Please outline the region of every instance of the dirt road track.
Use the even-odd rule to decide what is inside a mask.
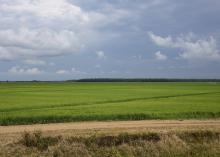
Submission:
[[[159,127],[174,127],[195,126],[202,126],[207,127],[207,129],[212,126],[216,126],[220,128],[220,120],[186,120],[182,121],[174,120],[144,120],[142,121],[118,121],[98,122],[84,122],[64,123],[44,124],[27,125],[7,126],[0,126],[0,134],[7,134],[20,133],[26,131],[31,131],[40,130],[45,132],[48,131],[55,131],[76,130],[86,130],[105,129],[112,129],[117,128],[121,129],[126,128],[138,128]]]

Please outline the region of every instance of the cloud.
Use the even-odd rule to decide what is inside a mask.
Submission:
[[[67,0],[33,0],[28,0],[22,1],[18,0],[15,0],[7,2],[1,4],[0,6],[0,10],[3,12],[7,12],[14,13],[18,15],[21,15],[25,13],[29,15],[36,16],[44,18],[50,18],[54,19],[61,18],[69,18],[77,20],[80,22],[85,21],[85,22],[88,21],[88,17],[81,9],[81,8],[68,2]]]
[[[164,37],[158,36],[154,34],[151,32],[148,33],[150,38],[151,38],[153,42],[159,46],[167,47],[171,47],[173,43],[172,38],[170,36],[166,37]]]
[[[106,57],[104,52],[102,51],[97,51],[96,54],[99,59],[105,59]]]
[[[22,68],[18,66],[16,66],[12,67],[12,68],[8,70],[9,74],[18,75],[37,75],[42,74],[45,72],[43,71],[42,71],[37,68]]]
[[[47,65],[51,66],[55,66],[56,64],[53,62],[51,62]]]
[[[23,61],[25,64],[34,65],[46,65],[47,63],[45,61],[41,60],[28,59]]]
[[[159,60],[167,60],[167,56],[163,54],[159,51],[158,50],[155,54],[156,59]]]
[[[6,61],[15,59],[14,58],[14,56],[9,52],[8,51],[6,48],[0,46],[0,60],[5,60]]]
[[[125,19],[130,18],[131,16],[135,17],[134,11],[132,11],[128,8],[123,7],[119,7],[119,8],[111,3],[102,2],[98,2],[100,8],[98,9],[92,8],[94,9],[81,9],[86,5],[82,4],[80,6],[76,5],[75,2],[68,0],[27,0],[23,1],[19,0],[11,0],[9,1],[4,1],[0,3],[0,12],[3,14],[7,14],[11,18],[15,17],[20,20],[23,20],[23,22],[28,22],[25,24],[30,24],[29,21],[30,19],[34,18],[35,21],[39,21],[43,24],[50,24],[50,22],[58,22],[62,23],[62,22],[66,23],[70,26],[78,29],[85,28],[87,29],[88,27],[93,28],[98,28],[105,27],[111,24],[118,25],[123,24],[122,20]],[[92,5],[97,2],[86,2],[87,5]]]
[[[143,56],[139,54],[140,55],[136,55],[132,56],[133,59],[137,59],[140,60],[144,57]]]
[[[67,70],[59,70],[55,72],[57,73],[55,74],[60,74],[61,75],[65,74],[69,74],[71,73]]]
[[[74,32],[66,30],[62,30],[58,32],[51,30],[39,29],[35,30],[25,29],[14,30],[8,29],[10,30],[0,30],[0,59],[8,59],[29,58],[47,56],[57,56],[75,52],[80,49],[80,45],[78,43],[77,38]]]
[[[87,74],[86,72],[80,71],[75,68],[70,69],[72,70],[64,70],[64,69],[56,71],[56,74],[61,74],[59,75],[68,74],[72,74],[76,75]]]
[[[114,32],[106,32],[105,29],[100,30],[100,28],[110,28],[113,25],[120,25],[122,21],[129,18],[133,13],[129,10],[125,8],[117,8],[116,6],[108,4],[99,9],[87,10],[79,6],[68,0],[25,0],[27,1],[16,0],[4,1],[6,0],[0,2],[0,60],[24,60],[47,56],[48,57],[61,56],[79,52],[83,45],[90,44],[100,43],[100,36],[106,39],[115,37]]]
[[[95,67],[96,68],[101,68],[101,65],[100,64],[96,64]]]
[[[86,74],[88,73],[75,69],[77,68],[72,68],[71,71],[73,74]]]
[[[89,20],[90,16],[87,12],[83,11],[80,7],[73,4],[66,0],[46,0],[48,1],[40,0],[28,0],[24,1],[16,0],[12,0],[8,1],[4,1],[0,3],[0,48],[0,60],[27,60],[39,57],[50,56],[48,57],[58,56],[62,56],[68,54],[79,52],[82,44],[83,46],[83,40],[79,41],[79,40],[84,29],[83,24],[87,27]]]
[[[170,36],[166,37],[162,37],[154,34],[151,32],[150,31],[149,36],[156,45],[163,47],[172,48],[176,48],[181,50],[182,52],[178,55],[182,58],[191,60],[192,59],[201,59],[212,60],[216,60],[220,59],[220,52],[217,46],[216,40],[211,36],[205,39],[200,39],[196,36],[193,34],[181,35],[175,38],[174,38]]]

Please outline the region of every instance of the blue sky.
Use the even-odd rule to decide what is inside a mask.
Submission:
[[[0,0],[0,80],[59,80],[85,78],[112,77],[124,78],[220,78],[220,1],[218,0],[187,0],[183,1],[169,0],[70,0]]]

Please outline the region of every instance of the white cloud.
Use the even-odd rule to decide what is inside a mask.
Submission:
[[[34,59],[29,59],[22,61],[26,64],[33,65],[46,65],[46,62],[42,60]]]
[[[70,69],[72,70],[64,70],[64,69],[56,71],[56,74],[62,74],[60,75],[65,74],[70,74],[77,75],[86,74],[86,72],[80,71],[75,68]]]
[[[44,18],[50,18],[54,19],[61,18],[69,18],[77,20],[80,22],[85,22],[89,20],[87,14],[82,11],[81,8],[68,2],[67,0],[27,0],[23,1],[19,0],[14,0],[12,1],[7,3],[7,2],[1,4],[0,6],[0,10],[3,12],[5,12],[16,13],[17,15],[27,13],[25,14],[30,14]]]
[[[0,3],[0,12],[4,14],[8,14],[10,18],[13,17],[19,18],[22,17],[23,22],[28,22],[32,17],[36,21],[40,20],[40,22],[44,22],[48,23],[56,21],[63,22],[69,22],[66,24],[72,27],[80,29],[83,27],[99,28],[111,24],[115,24],[117,25],[123,23],[122,20],[126,18],[130,18],[131,16],[135,17],[134,11],[131,11],[127,8],[118,8],[110,3],[106,5],[103,5],[100,9],[88,10],[84,10],[79,6],[78,6],[69,0],[24,0],[26,1],[18,0],[12,0],[8,1],[4,1]],[[98,2],[101,3],[106,3],[104,2]]]
[[[142,55],[136,55],[132,56],[133,59],[137,59],[141,60],[143,58]]]
[[[55,72],[57,73],[55,74],[62,74],[60,75],[65,74],[69,74],[71,73],[67,70],[59,70]]]
[[[156,59],[159,60],[167,60],[167,56],[163,54],[159,51],[158,50],[155,54]]]
[[[215,60],[220,59],[220,52],[217,46],[216,40],[211,36],[209,38],[203,39],[199,39],[193,34],[192,33],[187,35],[180,35],[180,36],[176,38],[172,38],[171,36],[165,37],[158,36],[152,33],[149,33],[149,36],[156,45],[163,47],[172,48],[176,48],[181,50],[182,52],[178,55],[181,57],[185,59],[205,59],[210,60],[208,59]]]
[[[159,46],[167,47],[171,47],[173,43],[172,38],[170,36],[166,37],[164,37],[158,36],[154,34],[151,32],[148,33],[153,42]]]
[[[50,30],[46,30],[42,29],[38,30],[20,29],[16,31],[12,30],[8,29],[10,30],[1,30],[0,33],[0,46],[2,47],[0,53],[0,59],[11,58],[9,59],[20,58],[29,58],[45,56],[57,56],[69,53],[71,53],[75,52],[80,49],[80,46],[77,40],[77,38],[74,32],[66,30],[63,30],[59,32],[57,32]]]
[[[105,59],[106,57],[104,52],[102,51],[97,51],[96,54],[99,59]]]
[[[81,37],[84,39],[82,31],[88,26],[89,19],[90,14],[84,11],[78,6],[71,3],[67,0],[28,0],[24,1],[16,0],[10,1],[4,1],[0,3],[0,23],[7,27],[0,27],[0,60],[15,60],[19,59],[24,60],[28,60],[39,57],[44,56],[59,56],[78,52],[83,44],[83,40],[79,41]]]
[[[64,55],[79,52],[82,47],[85,43],[88,44],[100,43],[100,35],[106,39],[115,37],[112,32],[110,33],[98,30],[101,28],[120,24],[123,20],[130,17],[133,13],[126,9],[109,5],[105,5],[102,9],[94,10],[84,10],[79,6],[68,0],[27,0],[23,1],[19,0],[11,0],[9,1],[2,1],[0,4],[0,60],[24,60],[36,58],[43,56],[47,56],[51,57]],[[104,58],[101,53],[99,56]]]
[[[22,68],[18,66],[15,66],[8,70],[9,73],[15,75],[38,75],[44,73],[44,71],[42,71],[37,68]]]
[[[84,74],[85,72],[80,71],[75,68],[72,68],[71,71],[73,74]]]

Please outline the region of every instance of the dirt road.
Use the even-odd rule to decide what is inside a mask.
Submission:
[[[193,127],[199,127],[203,126],[203,127],[208,129],[210,127],[216,127],[220,129],[220,120],[186,120],[182,121],[174,120],[144,120],[142,121],[118,121],[98,122],[84,122],[64,123],[44,124],[28,125],[8,126],[0,126],[0,133],[1,135],[6,134],[12,134],[21,133],[25,131],[31,131],[40,130],[44,132],[53,131],[57,131],[78,130],[87,130],[106,129],[123,129],[136,128],[134,129],[142,128],[146,128],[161,127],[159,128],[168,127]]]

